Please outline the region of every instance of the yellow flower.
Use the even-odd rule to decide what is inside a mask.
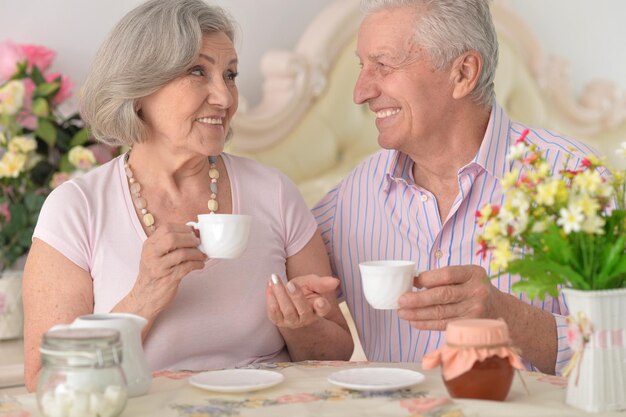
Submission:
[[[19,80],[14,80],[9,82],[0,88],[0,114],[12,116],[17,114],[23,106],[25,88],[23,82]]]
[[[8,177],[17,178],[22,171],[28,157],[24,154],[9,151],[5,153],[0,161],[0,178],[4,177]]]
[[[537,204],[543,205],[551,207],[555,204],[556,200],[557,193],[559,188],[559,181],[554,180],[539,184],[536,189],[536,193],[535,200]]]
[[[491,266],[494,271],[504,269],[508,266],[509,262],[516,258],[511,250],[510,243],[507,239],[497,239],[494,243],[494,248],[492,254],[493,256]]]
[[[593,195],[595,195],[602,183],[602,179],[599,173],[595,171],[585,171],[575,176],[573,180],[573,185],[579,189],[587,192]]]
[[[494,218],[489,221],[485,227],[483,235],[484,239],[489,242],[494,241],[497,237],[501,235],[501,224],[497,218]]]
[[[96,160],[94,154],[90,150],[85,148],[81,146],[75,146],[69,151],[68,156],[69,162],[76,167],[82,170],[87,170],[91,168],[96,164]]]
[[[514,187],[517,183],[519,176],[519,169],[515,169],[511,171],[506,173],[505,173],[502,180],[502,184],[503,188],[508,189]]]
[[[582,194],[573,203],[574,206],[581,210],[584,215],[588,217],[591,216],[595,216],[600,209],[600,205],[597,199],[591,197],[587,194]]]
[[[23,136],[15,136],[9,143],[8,149],[12,152],[19,153],[23,153],[25,154],[32,151],[36,150],[37,146],[37,143],[35,139]]]

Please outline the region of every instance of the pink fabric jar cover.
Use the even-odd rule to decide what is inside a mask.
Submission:
[[[488,358],[494,356],[508,359],[511,366],[517,369],[524,370],[525,368],[516,350],[511,344],[506,323],[502,320],[480,319],[470,319],[466,320],[457,320],[449,323],[446,328],[446,345],[436,351],[429,353],[424,356],[422,365],[424,369],[432,369],[442,364],[444,380],[450,380],[457,377],[470,370],[477,361],[483,361]]]

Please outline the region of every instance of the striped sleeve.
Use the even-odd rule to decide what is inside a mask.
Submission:
[[[325,245],[327,253],[329,257],[333,274],[335,276],[337,276],[337,270],[335,260],[333,254],[334,226],[338,203],[338,197],[341,184],[328,192],[315,206],[312,210],[313,215],[318,225],[318,229]]]
[[[555,371],[557,375],[561,375],[563,368],[567,365],[570,360],[572,356],[572,351],[568,344],[567,340],[567,336],[568,326],[566,320],[566,316],[555,314],[554,315],[556,323],[557,335],[557,356],[556,360]]]

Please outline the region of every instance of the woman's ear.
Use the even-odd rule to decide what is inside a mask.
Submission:
[[[470,94],[474,89],[482,72],[483,62],[482,57],[479,52],[473,50],[464,53],[455,60],[452,67],[451,76],[451,80],[454,86],[453,93],[453,98],[460,99]]]

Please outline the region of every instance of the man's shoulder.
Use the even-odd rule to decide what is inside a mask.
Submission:
[[[527,137],[527,141],[537,146],[545,154],[548,159],[556,158],[560,155],[567,155],[577,159],[582,159],[590,155],[599,155],[595,149],[579,140],[562,133],[551,130],[525,126],[519,123],[512,123],[512,132],[522,131],[525,129],[530,129]]]

